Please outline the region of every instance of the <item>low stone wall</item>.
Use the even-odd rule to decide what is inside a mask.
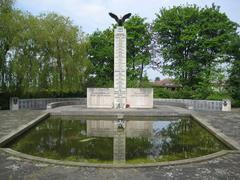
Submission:
[[[163,104],[169,105],[173,105],[174,107],[174,103],[176,103],[184,105],[189,109],[205,111],[231,111],[231,102],[228,100],[219,101],[207,100],[201,100],[183,99],[154,99],[154,104],[157,105],[165,105]]]
[[[47,109],[51,109],[63,106],[79,105],[83,105],[82,102],[78,101],[63,101],[59,102],[55,102],[47,104]]]
[[[80,105],[85,105],[86,103],[86,98],[40,98],[38,99],[19,99],[18,102],[18,108],[21,109],[46,109],[48,104],[50,103],[57,102],[65,102],[63,101],[71,102],[69,101],[73,102],[73,101]]]
[[[11,98],[10,103],[10,109],[12,110],[25,109],[47,109],[47,105],[50,104],[49,108],[54,108],[55,106],[68,105],[86,105],[87,103],[87,99],[85,98],[50,98],[28,99],[19,99],[15,97],[16,98]],[[165,105],[181,107],[189,109],[204,111],[231,111],[231,101],[227,100],[220,101],[204,100],[179,99],[164,99],[158,98],[160,99],[154,99],[154,105]],[[56,102],[66,102],[64,103],[57,103],[56,105]]]
[[[190,109],[190,107],[183,103],[175,102],[170,102],[162,101],[154,100],[154,105],[157,106],[172,106],[179,107],[187,109]]]

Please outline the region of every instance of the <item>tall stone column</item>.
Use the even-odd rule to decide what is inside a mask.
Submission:
[[[115,29],[114,34],[114,108],[121,109],[125,108],[126,106],[126,60],[126,30],[124,27],[120,26],[119,26]]]

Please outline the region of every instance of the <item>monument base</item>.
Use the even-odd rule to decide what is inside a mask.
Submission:
[[[87,88],[87,107],[90,108],[113,108],[114,104],[113,102],[114,96],[114,89],[112,88]]]
[[[114,108],[114,88],[87,88],[87,108]],[[125,108],[153,108],[153,89],[151,88],[127,88],[127,95]]]

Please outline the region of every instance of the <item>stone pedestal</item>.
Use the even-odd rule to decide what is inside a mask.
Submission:
[[[231,111],[231,101],[227,99],[224,99],[222,102],[222,111]]]
[[[126,30],[123,28],[125,27],[117,27],[114,32],[114,108],[119,109],[125,108],[126,106]]]
[[[19,98],[17,97],[11,97],[10,100],[10,110],[14,111],[15,110],[19,110]]]

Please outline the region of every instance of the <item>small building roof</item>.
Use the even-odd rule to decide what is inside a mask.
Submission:
[[[158,80],[154,82],[155,87],[156,86],[165,87],[181,87],[181,85],[175,83],[173,79],[167,78],[166,79]]]

